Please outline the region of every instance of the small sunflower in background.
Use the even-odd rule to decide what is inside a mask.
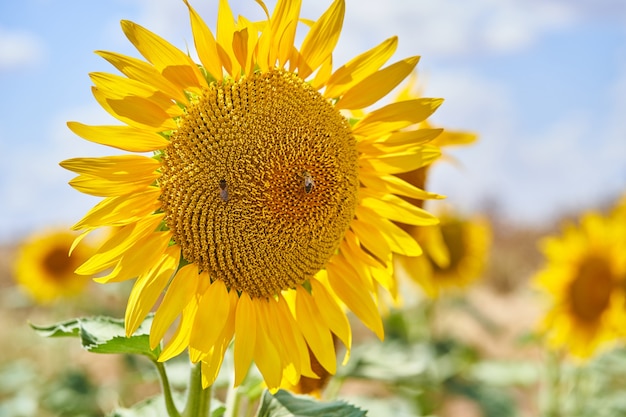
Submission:
[[[436,226],[415,228],[413,234],[424,251],[424,255],[420,257],[398,257],[398,261],[410,278],[417,282],[427,295],[432,298],[437,298],[443,290],[458,288],[464,288],[479,279],[486,265],[488,253],[491,243],[491,228],[489,222],[480,216],[466,217],[447,213],[439,215],[441,223]]]
[[[92,248],[86,242],[70,254],[70,249],[77,235],[67,230],[52,230],[45,232],[38,233],[26,239],[19,247],[14,265],[14,272],[15,280],[25,292],[40,304],[49,304],[58,299],[71,297],[81,294],[90,280],[89,278],[73,272],[93,254]]]
[[[549,346],[555,349],[562,349],[581,359],[589,358],[601,348],[609,346],[619,338],[624,336],[624,324],[626,320],[626,220],[625,211],[616,209],[612,214],[607,216],[592,211],[582,216],[579,225],[569,224],[564,227],[561,235],[549,237],[541,241],[540,245],[545,258],[545,266],[537,274],[534,281],[539,290],[549,298],[549,307],[540,325],[541,331],[546,334]]]
[[[157,303],[149,340],[153,348],[166,339],[160,360],[167,360],[188,348],[192,363],[201,362],[204,387],[214,383],[227,347],[234,340],[235,385],[240,385],[253,361],[272,390],[285,381],[294,386],[302,376],[319,377],[310,365],[312,356],[331,375],[336,371],[334,335],[350,350],[352,335],[344,306],[351,310],[382,340],[383,328],[375,298],[380,287],[393,293],[392,254],[419,256],[422,251],[415,239],[395,224],[434,225],[437,218],[401,197],[419,200],[437,197],[395,176],[427,165],[441,155],[438,147],[427,144],[441,131],[418,128],[441,104],[441,99],[411,98],[368,110],[413,72],[419,57],[410,57],[385,66],[397,47],[397,37],[390,38],[334,70],[332,56],[342,28],[345,1],[335,0],[317,21],[300,19],[300,1],[279,0],[271,14],[262,1],[257,0],[268,18],[260,23],[233,16],[228,1],[220,1],[215,35],[187,1],[195,47],[201,65],[162,38],[134,22],[122,21],[123,32],[147,61],[111,52],[96,52],[124,74],[92,73],[93,93],[100,105],[123,124],[91,127],[74,121],[67,124],[74,133],[89,141],[135,153],[154,152],[152,157],[136,154],[65,160],[61,165],[79,175],[69,183],[80,192],[105,198],[74,227],[87,232],[112,225],[119,228],[77,272],[86,275],[100,274],[99,282],[117,282],[136,278],[126,310],[126,333],[132,335]],[[297,28],[307,31],[299,48],[294,44]],[[173,338],[165,337],[171,327],[175,330]]]
[[[419,242],[424,251],[424,255],[420,257],[394,256],[395,263],[413,280],[418,283],[429,297],[437,297],[442,289],[452,287],[464,287],[479,277],[484,268],[491,239],[491,230],[487,221],[477,216],[472,219],[445,213],[440,216],[440,224],[426,227],[413,225],[399,224],[402,228]],[[432,132],[433,138],[428,144],[441,148],[473,144],[477,139],[477,135],[471,132],[448,130],[433,127],[426,119],[419,127],[423,132]],[[414,170],[396,174],[397,177],[421,189],[426,189],[427,180],[432,163]],[[409,81],[399,93],[396,99],[401,100],[413,99],[421,95],[416,86],[417,77],[414,72]],[[423,208],[424,201],[405,197],[406,201]],[[452,159],[444,154],[441,160]]]

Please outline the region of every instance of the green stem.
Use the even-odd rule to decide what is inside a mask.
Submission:
[[[187,399],[187,403],[183,412],[183,417],[208,417],[210,412],[210,406],[212,394],[212,387],[208,387],[207,389],[203,389],[202,385],[201,366],[201,362],[198,362],[191,370]]]
[[[546,384],[547,391],[546,402],[547,402],[544,415],[546,417],[561,417],[561,389],[562,367],[561,353],[550,351],[548,354],[548,362],[546,368],[547,379]]]
[[[231,384],[227,394],[226,401],[226,409],[224,417],[235,417],[239,416],[240,410],[241,400],[241,396],[238,388]]]
[[[167,412],[169,417],[180,417],[180,414],[176,407],[174,403],[170,386],[165,367],[163,362],[153,361],[158,371],[161,381],[162,388]]]

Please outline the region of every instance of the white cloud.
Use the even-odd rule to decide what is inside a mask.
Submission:
[[[521,222],[539,222],[550,221],[565,213],[591,209],[626,189],[626,122],[623,117],[626,107],[626,69],[621,78],[609,88],[614,92],[613,101],[606,104],[610,110],[607,124],[592,117],[593,109],[582,108],[568,112],[538,130],[521,119],[522,109],[516,108],[514,95],[507,86],[464,71],[452,72],[439,72],[428,79],[425,95],[446,97],[446,101],[433,117],[437,124],[447,128],[473,131],[479,133],[479,141],[471,146],[444,150],[460,162],[460,166],[441,162],[435,165],[429,178],[429,189],[447,195],[450,203],[462,211],[482,210],[487,202],[497,202],[504,215]]]
[[[24,31],[18,31],[10,30],[0,27],[0,71],[6,71],[17,70],[34,66],[40,63],[44,58],[45,50],[43,42],[36,34]]]
[[[436,57],[446,57],[478,53],[513,52],[530,45],[545,33],[573,23],[576,15],[573,9],[565,3],[560,3],[555,0],[539,1],[499,0],[388,0],[384,2],[377,0],[348,0],[344,40],[351,44],[355,43],[360,44],[377,39],[381,40],[394,34],[400,35],[400,51],[404,54],[417,51],[424,55]]]

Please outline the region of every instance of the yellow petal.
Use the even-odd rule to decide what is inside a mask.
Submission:
[[[271,298],[268,303],[264,304],[265,308],[264,314],[269,322],[273,322],[274,326],[269,326],[270,338],[275,341],[275,344],[282,360],[282,366],[285,378],[293,384],[297,383],[301,374],[301,355],[298,349],[299,345],[296,341],[296,335],[292,333],[290,324],[287,320],[292,319],[291,314],[285,315],[278,302]]]
[[[106,275],[94,279],[94,281],[101,283],[119,282],[134,278],[145,273],[153,264],[157,263],[160,258],[168,246],[172,236],[168,230],[167,232],[157,232],[144,238],[136,243],[132,248],[123,254],[113,271]]]
[[[411,73],[419,61],[419,57],[416,56],[402,60],[372,74],[349,89],[334,106],[338,109],[361,109],[373,104],[386,95]]]
[[[370,224],[381,232],[392,251],[398,253],[409,256],[418,256],[422,254],[422,250],[414,238],[390,221],[382,217],[367,207],[359,206],[356,211],[357,218],[365,222]]]
[[[429,145],[422,145],[424,146],[414,148],[410,151],[406,151],[402,152],[385,154],[379,156],[371,157],[364,155],[361,159],[361,164],[363,171],[367,171],[388,174],[395,174],[413,171],[422,167],[429,165],[441,156],[441,150],[437,147]]]
[[[198,303],[196,298],[192,297],[181,313],[181,318],[174,334],[165,346],[160,354],[158,359],[160,362],[164,362],[182,353],[189,345],[189,341],[192,334],[194,320],[198,310]]]
[[[351,311],[371,330],[382,340],[384,337],[384,331],[379,312],[370,294],[366,291],[358,284],[358,280],[354,280],[354,272],[348,271],[343,271],[338,265],[334,259],[340,255],[336,255],[329,264],[327,269],[328,273],[328,280],[334,292]]]
[[[141,220],[134,224],[127,225],[118,230],[99,247],[95,254],[79,267],[75,272],[81,275],[93,275],[115,265],[121,256],[127,251],[148,235],[153,233],[162,220],[165,215],[159,214],[150,216]]]
[[[336,371],[336,359],[334,346],[328,326],[321,323],[318,319],[321,314],[317,306],[309,293],[302,286],[297,286],[296,307],[296,319],[309,346],[316,358],[327,371],[333,375]]]
[[[420,226],[426,226],[438,224],[439,222],[438,218],[425,210],[415,206],[400,198],[391,194],[377,195],[373,193],[366,193],[366,197],[362,198],[361,203],[364,207],[368,207],[381,216],[394,221],[406,224]]]
[[[328,80],[324,96],[328,98],[334,98],[340,96],[351,87],[379,69],[393,54],[397,47],[398,38],[395,36],[386,40],[377,46],[357,56],[335,71]]]
[[[249,370],[254,354],[256,342],[256,317],[251,298],[246,292],[242,292],[238,302],[236,310],[235,327],[234,355],[235,369],[235,378],[234,385],[239,386],[243,381]]]
[[[366,116],[354,126],[353,133],[360,136],[368,136],[383,135],[409,126],[423,121],[431,115],[442,103],[444,99],[422,98],[392,103],[373,111]]]
[[[190,57],[159,36],[141,26],[126,20],[121,21],[122,28],[126,36],[142,55],[158,69],[166,79],[181,89],[186,90],[191,90],[200,93],[202,87],[209,86],[195,63],[191,59]]]
[[[187,0],[183,0],[189,9],[191,24],[194,40],[194,44],[200,60],[204,68],[218,81],[222,80],[223,73],[221,61],[218,53],[217,44],[212,32],[203,20],[191,6]]]
[[[118,99],[107,97],[105,92],[92,87],[92,93],[100,105],[110,114],[117,119],[134,127],[156,132],[160,132],[177,128],[177,124],[161,107],[150,100],[145,98],[135,96]]]
[[[195,294],[198,283],[199,277],[197,266],[193,264],[188,264],[180,269],[175,275],[171,282],[162,302],[157,310],[153,320],[150,332],[150,346],[153,350],[163,338],[166,332],[173,322],[181,313],[184,308]]]
[[[217,34],[217,41],[220,47],[218,50],[224,66],[228,73],[237,79],[240,75],[241,69],[234,54],[232,45],[233,43],[233,35],[236,31],[235,24],[235,19],[229,4],[227,0],[219,0],[218,11],[218,18],[216,30]]]
[[[183,103],[187,103],[188,101],[182,89],[179,88],[163,77],[159,71],[151,65],[139,59],[112,52],[104,51],[96,51],[95,53],[105,59],[125,75],[134,80],[136,80],[152,86],[177,101]]]
[[[385,146],[419,145],[429,142],[437,138],[443,131],[443,129],[425,129],[420,129],[409,131],[395,132],[385,138],[382,142]]]
[[[332,55],[330,55],[326,61],[322,65],[311,82],[312,87],[318,90],[324,87],[331,73],[332,69]]]
[[[76,173],[99,177],[113,180],[122,178],[142,176],[147,176],[153,173],[160,168],[161,163],[155,159],[139,155],[116,155],[114,156],[87,158],[74,158],[63,161],[60,164],[62,167]]]
[[[276,5],[270,20],[272,45],[270,49],[269,62],[270,65],[274,65],[278,59],[278,66],[283,67],[289,58],[294,43],[297,25],[300,13],[301,5],[301,0],[279,0]]]
[[[353,231],[349,229],[345,233],[343,241],[341,242],[339,250],[347,257],[366,266],[378,267],[385,262],[377,259],[363,249],[357,237]]]
[[[138,193],[131,194],[127,196],[111,197],[104,199],[95,206],[77,223],[71,229],[78,230],[106,226],[120,226],[135,222],[158,209],[162,205],[158,199],[161,193],[160,189],[156,187],[150,187],[145,191]]]
[[[179,106],[169,97],[157,89],[142,82],[117,75],[99,72],[94,72],[89,74],[92,81],[96,87],[104,93],[107,97],[117,99],[122,99],[129,96],[136,96],[144,98],[157,105],[171,117],[181,116],[183,112]]]
[[[199,301],[199,308],[193,327],[199,330],[192,334],[190,341],[190,346],[203,352],[207,352],[215,346],[226,322],[230,311],[230,302],[227,289],[223,281],[218,279],[213,282]]]
[[[161,257],[161,259],[146,273],[138,278],[133,287],[130,293],[125,314],[125,321],[126,335],[129,336],[135,332],[152,308],[163,291],[178,266],[180,255],[180,248],[177,246],[171,246]]]
[[[351,223],[350,227],[364,246],[380,260],[384,262],[391,258],[391,248],[382,234],[376,227],[364,221],[355,218]]]
[[[332,53],[338,41],[343,23],[345,11],[345,5],[344,0],[335,0],[329,8],[314,24],[309,31],[304,40],[300,50],[301,56],[301,60],[299,64],[299,76],[304,80],[321,65],[325,62]]]
[[[205,362],[206,360],[208,366],[203,368],[203,388],[207,388],[208,386],[213,384],[218,374],[227,349],[232,341],[235,330],[235,313],[238,300],[238,296],[234,290],[228,292],[229,304],[229,311],[228,315],[225,319],[226,322],[215,346],[210,353],[210,355],[205,355],[203,361],[203,366]],[[195,331],[201,331],[201,329],[195,329]]]
[[[399,302],[398,291],[398,280],[394,276],[393,264],[390,262],[387,267],[377,266],[379,267],[371,267],[370,272],[373,278],[384,288],[389,292],[394,302]]]
[[[306,342],[290,310],[285,298],[283,296],[279,296],[277,305],[278,313],[282,318],[284,325],[280,329],[281,332],[285,341],[285,346],[290,346],[291,355],[298,355],[298,369],[300,374],[311,377],[317,376],[311,368],[309,352]]]
[[[371,171],[366,171],[361,174],[359,178],[362,183],[368,188],[385,193],[391,193],[408,197],[420,200],[435,199],[443,199],[445,196],[430,192],[425,191],[394,175],[381,175]]]
[[[248,44],[249,32],[247,27],[243,29],[234,32],[232,45],[233,49],[233,53],[241,67],[246,68],[248,53]]]
[[[85,175],[77,176],[69,182],[72,187],[83,193],[95,196],[104,197],[112,197],[145,191],[148,186],[150,186],[160,175],[155,173],[150,175],[135,179],[129,178],[125,178],[118,181],[113,181]]]
[[[445,240],[440,226],[433,227],[425,228],[422,231],[425,235],[424,247],[428,254],[428,255],[437,266],[442,269],[448,268],[450,264],[450,252]]]
[[[75,122],[68,122],[67,125],[75,134],[89,141],[123,150],[133,152],[149,152],[165,148],[169,145],[169,141],[162,136],[152,131],[148,131],[128,126],[90,126]]]
[[[442,134],[438,136],[434,144],[438,146],[468,145],[473,143],[477,140],[478,136],[476,134],[468,132],[444,130]]]
[[[254,299],[252,303],[257,321],[256,341],[254,347],[254,360],[265,381],[270,391],[275,391],[279,388],[282,378],[282,362],[279,354],[273,342],[268,336],[268,332],[266,329],[275,323],[267,323],[260,311],[261,308],[260,303],[267,303],[268,301],[264,299]]]
[[[349,357],[351,347],[352,335],[350,325],[346,315],[330,294],[324,285],[316,279],[310,279],[312,290],[313,298],[318,308],[320,315],[324,322],[330,329],[343,343],[346,346],[347,350],[344,365]]]
[[[232,333],[231,336],[220,337],[221,341],[202,361],[202,383],[203,389],[207,389],[209,386],[213,385],[217,377],[225,355],[226,350],[228,347],[232,338]]]

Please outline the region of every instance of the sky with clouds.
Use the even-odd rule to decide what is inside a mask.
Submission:
[[[494,204],[509,218],[526,223],[547,223],[565,212],[597,207],[626,190],[626,2],[617,0],[346,0],[345,26],[333,59],[337,66],[395,34],[400,38],[396,59],[420,54],[419,75],[424,95],[446,99],[431,121],[450,129],[477,131],[481,138],[476,145],[449,151],[456,163],[440,163],[432,170],[429,189],[448,195],[451,204],[469,213]],[[0,155],[0,243],[50,224],[69,225],[99,200],[74,191],[66,184],[73,176],[58,166],[58,162],[70,157],[112,154],[111,150],[78,139],[66,128],[65,121],[74,120],[90,124],[112,123],[90,94],[89,71],[115,71],[92,51],[107,50],[138,56],[119,28],[120,19],[134,20],[183,49],[193,45],[184,4],[179,0],[24,0],[0,3]],[[217,0],[190,0],[211,27],[215,28]],[[231,0],[233,11],[254,19],[264,16],[254,0]],[[302,17],[318,18],[331,1],[303,0]]]

